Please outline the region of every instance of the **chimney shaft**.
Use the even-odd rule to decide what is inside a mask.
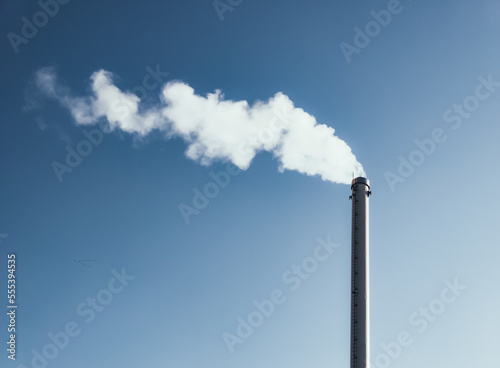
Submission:
[[[351,190],[353,195],[349,198],[352,200],[352,233],[351,248],[352,246],[351,265],[351,368],[368,368],[370,364],[370,342],[369,319],[369,197],[371,193],[368,179],[359,177],[352,180]]]

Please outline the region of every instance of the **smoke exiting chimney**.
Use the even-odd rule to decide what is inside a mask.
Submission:
[[[370,342],[369,319],[369,197],[371,193],[369,182],[366,178],[362,177],[353,178],[351,188],[353,194],[349,197],[352,201],[352,222],[351,291],[351,368],[368,368],[370,360]]]
[[[192,87],[183,82],[171,81],[164,85],[158,102],[151,104],[129,91],[121,91],[114,83],[112,73],[102,70],[93,73],[91,79],[91,94],[83,97],[74,97],[68,87],[59,84],[54,68],[42,68],[35,75],[36,86],[43,95],[55,99],[70,112],[77,124],[86,126],[107,121],[106,127],[110,130],[120,130],[140,139],[156,130],[167,138],[180,137],[187,143],[186,156],[204,165],[208,165],[215,161],[231,162],[243,170],[248,169],[253,159],[259,152],[266,151],[272,153],[279,165],[279,171],[292,170],[311,176],[318,176],[331,182],[349,184],[353,170],[357,176],[365,176],[362,166],[357,160],[347,143],[335,135],[335,130],[327,125],[318,123],[314,117],[295,105],[285,94],[279,92],[266,101],[257,101],[252,105],[245,100],[235,101],[224,99],[224,95],[218,90],[205,96],[197,95]]]

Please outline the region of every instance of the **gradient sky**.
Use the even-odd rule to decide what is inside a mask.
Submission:
[[[347,62],[340,46],[343,41],[354,46],[355,27],[362,29],[374,18],[369,12],[387,9],[388,1],[243,1],[219,17],[211,1],[69,1],[15,52],[8,37],[9,31],[22,36],[23,17],[29,20],[42,8],[36,2],[6,0],[0,4],[0,102],[0,235],[0,264],[6,265],[8,252],[17,253],[18,301],[17,361],[12,363],[4,350],[0,359],[5,367],[31,366],[32,348],[40,352],[50,341],[47,334],[63,331],[67,322],[75,321],[82,330],[47,366],[76,368],[195,367],[206,368],[349,367],[350,259],[350,187],[289,171],[280,173],[273,154],[259,153],[248,170],[240,173],[187,224],[178,210],[181,203],[192,206],[193,188],[202,190],[212,179],[209,173],[226,170],[226,163],[217,162],[208,167],[186,158],[182,139],[166,140],[158,133],[139,140],[118,131],[104,135],[103,142],[59,183],[51,164],[65,160],[67,146],[76,147],[85,137],[66,109],[37,92],[32,78],[41,67],[54,67],[61,81],[76,95],[89,95],[91,74],[101,68],[112,72],[122,91],[141,86],[149,66],[170,73],[163,81],[178,80],[190,84],[201,96],[220,88],[227,99],[254,102],[281,92],[348,143],[371,181],[371,351],[374,367],[471,366],[499,366],[498,343],[500,336],[498,279],[499,197],[497,191],[500,123],[500,2],[495,0],[403,1],[387,26]],[[225,332],[236,334],[239,317],[245,318],[256,309],[252,301],[268,299],[274,289],[282,290],[287,299],[231,354],[222,337]],[[318,237],[329,238],[340,247],[294,291],[282,279],[282,274],[314,253]],[[95,297],[122,268],[135,277],[88,325],[76,310],[88,297]],[[456,280],[467,288],[422,330],[410,322],[411,315],[436,303],[447,283]],[[416,141],[428,140],[436,129],[446,136],[407,178],[397,171],[400,160],[418,157]],[[374,361],[403,330],[413,341],[385,365]],[[7,341],[7,308],[1,307],[0,336]],[[6,303],[6,268],[1,268],[0,298]],[[161,91],[160,86],[147,92],[147,103],[155,104]],[[388,172],[402,177],[391,189]],[[89,269],[76,261],[97,258]],[[464,102],[470,110],[462,110],[461,126],[455,125]],[[490,78],[488,87],[477,87]],[[482,100],[473,97],[479,88]]]

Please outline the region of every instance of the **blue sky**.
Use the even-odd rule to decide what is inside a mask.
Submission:
[[[31,39],[23,36],[23,20],[44,22],[40,3],[8,0],[1,3],[0,171],[0,263],[7,265],[7,253],[17,253],[17,351],[15,363],[2,354],[2,367],[32,367],[33,349],[40,352],[51,342],[48,334],[63,332],[68,322],[75,322],[82,331],[47,361],[47,367],[340,367],[349,365],[350,261],[350,187],[291,170],[279,171],[280,159],[272,152],[258,152],[247,169],[229,177],[231,181],[186,223],[178,206],[193,206],[194,191],[214,184],[213,174],[228,172],[226,160],[215,160],[208,166],[186,156],[186,139],[156,130],[142,136],[115,129],[59,181],[52,162],[65,163],[68,146],[75,149],[98,124],[81,125],[59,99],[44,93],[35,81],[40,70],[50,70],[57,76],[62,96],[93,96],[90,77],[99,70],[108,70],[116,87],[141,95],[141,113],[162,104],[160,96],[165,85],[174,81],[190,86],[199,97],[220,90],[230,101],[266,102],[280,91],[319,123],[332,127],[364,167],[373,192],[370,205],[371,253],[371,367],[498,366],[499,318],[496,267],[498,257],[498,157],[500,78],[500,3],[496,1],[326,1],[234,1],[220,19],[212,1],[70,1],[61,5]],[[223,339],[224,332],[237,335],[238,317],[245,319],[258,308],[252,302],[270,299],[274,289],[282,292],[281,304],[231,353]],[[312,256],[319,245],[318,238],[337,247],[293,291],[282,275]],[[355,45],[356,27],[366,33],[375,12],[397,9],[364,48]],[[87,324],[77,307],[98,295],[112,295],[112,300]],[[392,357],[381,347],[394,341],[405,331],[413,341]],[[134,278],[117,293],[103,292],[123,269]],[[442,294],[450,283],[462,285],[452,302],[443,302]],[[3,307],[0,336],[7,341],[7,309]],[[410,322],[423,318],[423,307],[432,310],[427,326]],[[359,49],[347,59],[340,47],[343,42]],[[7,270],[3,267],[1,293],[7,302]],[[156,68],[162,72],[158,85],[145,77]],[[89,268],[75,261],[96,258]],[[27,41],[13,46],[12,33]],[[427,144],[427,154],[414,140]]]

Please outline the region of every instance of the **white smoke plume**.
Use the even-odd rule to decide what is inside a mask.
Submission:
[[[315,118],[293,104],[287,96],[280,92],[266,102],[259,101],[250,106],[247,101],[227,101],[219,90],[204,97],[197,95],[189,85],[176,81],[168,83],[163,87],[159,106],[141,108],[141,100],[133,93],[121,90],[114,85],[112,73],[102,70],[93,73],[91,77],[92,95],[85,97],[72,97],[70,91],[59,84],[53,68],[45,68],[38,71],[35,78],[38,88],[46,95],[57,100],[69,111],[77,123],[83,125],[94,124],[105,118],[111,130],[118,129],[128,133],[145,136],[154,130],[162,131],[169,137],[181,137],[188,145],[186,152],[187,157],[207,166],[215,160],[230,161],[245,171],[259,150],[271,152],[278,159],[280,171],[293,170],[312,176],[318,175],[326,181],[349,184],[353,176],[365,176],[364,170],[345,142],[336,136],[333,128],[317,123]]]

